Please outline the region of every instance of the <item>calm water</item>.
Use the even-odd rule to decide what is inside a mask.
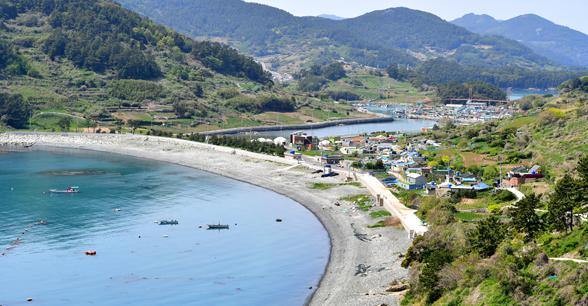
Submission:
[[[317,218],[302,206],[288,198],[264,189],[219,176],[179,166],[112,155],[74,150],[35,150],[31,152],[0,154],[0,247],[6,255],[0,257],[0,302],[3,306],[24,304],[30,296],[37,305],[76,305],[91,303],[102,305],[206,305],[303,305],[313,292],[307,286],[316,287],[328,260],[330,246],[327,234]],[[105,174],[70,176],[48,175],[43,171],[81,171],[109,171]],[[52,195],[42,193],[52,188],[65,188],[79,185],[81,193],[73,195]],[[205,230],[205,223],[219,222],[231,225],[229,230]],[[154,224],[155,219],[178,219],[180,225],[168,226]],[[85,256],[86,250],[97,250],[97,256]],[[20,237],[20,245],[10,246],[15,237]],[[49,225],[32,225],[39,220],[48,221]],[[282,223],[275,222],[275,218],[284,218]]]
[[[424,127],[429,127],[434,125],[437,121],[417,119],[395,118],[395,121],[378,123],[369,123],[329,127],[314,129],[301,130],[309,135],[316,136],[320,138],[325,137],[332,136],[355,135],[382,131],[393,132],[419,131]],[[293,131],[289,130],[285,131],[271,131],[252,136],[253,138],[258,137],[268,137],[272,138],[280,136],[288,138]],[[404,109],[407,107],[393,107],[387,108],[370,106],[366,108],[371,111],[385,114],[389,114],[395,109]],[[233,136],[246,137],[250,137],[250,135],[235,135]]]
[[[557,91],[551,91],[531,90],[511,90],[511,101],[514,100],[522,98],[525,96],[535,94],[540,95],[553,94],[551,95],[556,96],[560,93]]]

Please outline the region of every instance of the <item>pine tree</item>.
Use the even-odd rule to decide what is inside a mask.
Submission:
[[[482,256],[489,257],[494,254],[499,244],[503,241],[505,232],[503,227],[499,219],[493,216],[491,216],[477,223],[476,229],[467,235],[467,240],[470,245],[468,248],[469,250],[477,253]]]
[[[535,209],[537,209],[540,203],[539,198],[534,194],[532,194],[514,204],[514,209],[511,215],[512,219],[509,224],[511,230],[525,233],[529,239],[535,239],[540,232],[544,230],[544,224],[539,216],[535,213]]]
[[[560,231],[565,230],[565,231],[572,230],[573,226],[573,222],[574,210],[577,204],[577,181],[573,179],[570,175],[567,174],[557,182],[554,189],[556,191],[550,195],[550,200],[548,204],[548,214],[547,218],[550,225],[551,229]]]
[[[587,155],[580,158],[577,165],[576,169],[578,172],[580,178],[577,183],[576,188],[578,196],[577,202],[578,213],[584,213],[588,211],[588,155]]]

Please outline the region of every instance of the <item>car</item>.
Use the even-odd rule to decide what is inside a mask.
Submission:
[[[395,177],[391,176],[393,177],[389,177],[382,179],[381,178],[381,182],[385,182],[398,180],[395,178],[397,177]]]
[[[330,173],[326,173],[321,175],[322,178],[326,177],[337,176],[340,174],[336,172],[332,172]]]

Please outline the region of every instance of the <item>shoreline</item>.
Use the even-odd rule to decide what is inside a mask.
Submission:
[[[309,189],[309,184],[316,182],[336,184],[343,183],[338,177],[321,179],[302,169],[283,170],[298,163],[296,161],[250,152],[183,140],[149,136],[98,134],[80,134],[67,136],[41,133],[29,134],[8,133],[0,135],[0,143],[35,143],[35,146],[64,149],[86,150],[116,154],[174,164],[184,166],[219,175],[264,188],[285,196],[304,206],[319,220],[327,232],[330,242],[330,251],[329,258],[316,289],[306,302],[305,305],[372,305],[380,303],[396,304],[396,296],[390,293],[381,293],[392,280],[404,280],[408,278],[408,271],[400,267],[401,260],[397,255],[404,252],[412,243],[404,231],[392,228],[366,228],[365,224],[372,224],[378,222],[370,218],[369,213],[352,211],[353,203],[341,202],[340,208],[332,204],[343,196],[370,193],[367,189],[346,185],[325,190]],[[363,266],[365,271],[361,272]]]

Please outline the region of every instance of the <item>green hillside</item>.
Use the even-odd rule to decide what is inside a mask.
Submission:
[[[451,22],[452,23],[468,29],[473,32],[484,35],[500,35],[521,42],[532,49],[537,53],[554,61],[567,65],[588,66],[588,35],[564,26],[558,25],[548,20],[533,14],[522,15],[505,21],[498,21],[487,15],[468,14]]]
[[[476,173],[490,186],[498,177],[500,167],[503,174],[513,167],[539,165],[544,178],[525,183],[518,189],[527,196],[515,203],[516,197],[508,191],[474,192],[459,192],[448,197],[418,196],[406,204],[419,205],[417,214],[432,226],[425,234],[416,238],[406,254],[402,266],[410,269],[409,289],[400,304],[405,305],[583,305],[588,299],[587,273],[588,269],[588,222],[579,217],[588,211],[588,159],[587,153],[588,78],[577,78],[560,85],[561,95],[556,97],[532,95],[513,102],[525,110],[526,114],[470,126],[455,126],[451,124],[422,136],[456,146],[449,149],[432,152],[424,152],[432,163],[442,165],[445,158],[456,171]],[[461,209],[488,209],[487,213],[457,212]],[[576,259],[581,262],[557,261],[552,258]]]
[[[554,67],[553,62],[535,53],[527,47],[513,40],[495,36],[481,36],[447,22],[432,14],[405,8],[394,8],[373,12],[354,18],[335,20],[317,17],[296,17],[282,10],[264,5],[249,3],[238,0],[224,0],[212,2],[201,0],[190,1],[180,0],[163,1],[159,0],[122,0],[122,4],[147,16],[158,22],[171,27],[189,36],[224,41],[235,46],[241,51],[257,57],[266,57],[273,60],[272,66],[291,71],[317,63],[324,64],[343,57],[348,60],[372,67],[385,67],[391,64],[415,65],[424,60],[437,57],[448,57],[464,65],[479,65],[485,67],[497,67],[503,65],[515,65],[533,68]],[[479,51],[471,52],[472,48]]]
[[[316,101],[318,108],[321,102],[313,98],[296,98],[284,91],[281,85],[274,86],[269,74],[253,59],[242,55],[229,46],[209,41],[197,41],[155,23],[115,3],[96,0],[27,1],[23,0],[10,2],[0,0],[0,79],[3,87],[0,99],[1,128],[30,128],[40,130],[65,129],[57,126],[61,118],[71,118],[69,126],[93,128],[97,125],[106,129],[120,131],[123,126],[135,127],[151,125],[176,133],[232,126],[233,122],[261,124],[262,120],[252,121],[256,115],[266,112],[292,112],[302,105]],[[357,114],[340,105],[326,108],[333,111],[348,112],[351,117]],[[255,90],[244,93],[237,91],[237,84]],[[223,95],[217,92],[231,89],[235,94]]]

